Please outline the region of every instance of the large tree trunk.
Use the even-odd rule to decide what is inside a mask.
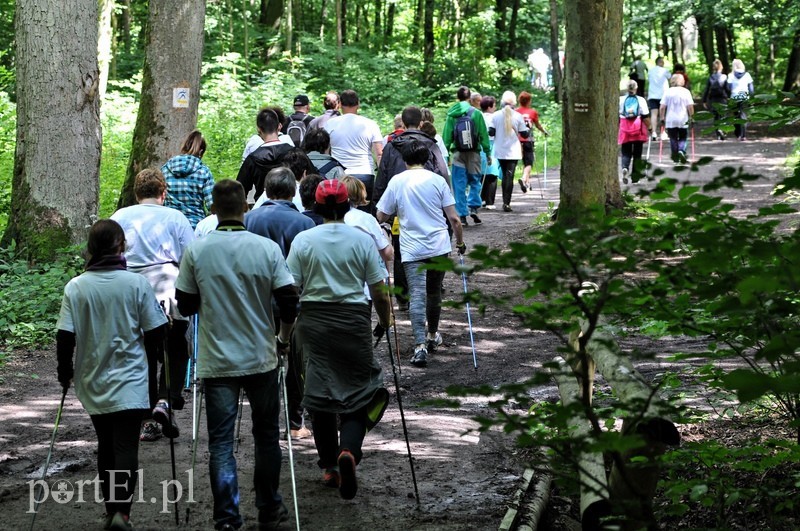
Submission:
[[[327,0],[322,0],[321,7],[320,19],[319,34],[319,39],[324,42],[324,36],[325,26],[327,18],[328,12],[328,4]]]
[[[340,24],[341,30],[341,40],[342,44],[348,43],[347,30],[348,5],[347,0],[340,0],[341,10]]]
[[[395,21],[396,6],[396,2],[390,2],[387,9],[387,13],[385,31],[384,47],[388,47],[393,37],[393,29]]]
[[[496,0],[495,9],[496,14],[495,27],[495,56],[498,62],[504,61],[506,58],[506,44],[507,40],[506,25],[506,16],[507,0]]]
[[[713,30],[709,23],[707,18],[701,15],[696,14],[695,18],[697,22],[698,32],[698,36],[705,60],[706,63],[710,68],[715,58],[714,49],[714,37]]]
[[[787,62],[787,69],[782,90],[789,92],[793,92],[800,89],[800,26],[795,30],[792,47],[789,58]]]
[[[554,98],[557,103],[561,102],[563,98],[563,80],[559,55],[559,35],[558,12],[558,0],[549,0],[550,30],[550,55],[552,66],[552,70],[554,89]]]
[[[162,166],[171,156],[178,154],[182,141],[196,126],[200,84],[200,76],[204,37],[205,0],[196,0],[181,5],[181,9],[173,9],[174,5],[171,0],[150,0],[141,98],[134,133],[130,159],[118,206],[122,207],[134,204],[133,184],[136,174],[143,169]]]
[[[730,64],[731,58],[728,53],[727,33],[725,27],[717,25],[714,29],[717,47],[717,55],[720,61],[722,62],[724,71],[729,73],[730,69]]]
[[[3,237],[3,244],[14,243],[31,260],[50,259],[56,250],[68,244],[82,242],[97,212],[101,147],[98,89],[97,36],[98,0],[62,0],[56,4],[48,0],[17,0],[15,26],[16,46],[17,128],[9,223]]]
[[[578,223],[587,210],[605,205],[621,206],[622,202],[617,169],[617,146],[616,142],[618,123],[617,99],[611,96],[619,93],[620,56],[618,52],[622,29],[622,0],[608,0],[604,2],[589,0],[565,0],[564,8],[566,27],[566,40],[563,117],[562,158],[560,196],[558,220],[571,225]]]
[[[433,26],[433,18],[435,6],[434,0],[425,0],[424,31],[423,64],[423,81],[426,86],[432,86],[433,82],[433,65],[435,49]]]
[[[106,91],[112,57],[112,40],[113,36],[112,25],[113,13],[115,5],[115,0],[100,0],[99,5],[98,38],[98,53],[99,83],[98,92],[101,102]]]
[[[287,0],[286,19],[285,30],[286,28],[286,49],[290,54],[293,52],[294,10],[294,2],[297,0]]]
[[[343,4],[343,0],[335,0],[336,16],[336,34],[337,38],[336,59],[339,64],[343,61],[342,51],[344,35]]]

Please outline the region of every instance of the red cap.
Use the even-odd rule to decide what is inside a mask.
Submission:
[[[315,193],[315,202],[322,205],[328,204],[328,198],[333,198],[334,204],[339,204],[350,201],[346,186],[336,179],[322,181],[318,186]]]

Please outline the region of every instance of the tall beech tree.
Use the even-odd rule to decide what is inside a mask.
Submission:
[[[134,203],[133,185],[136,174],[143,169],[161,166],[170,157],[177,154],[184,137],[196,126],[204,35],[205,0],[196,0],[176,4],[170,0],[150,0],[150,9],[146,32],[145,56],[141,96],[128,168],[118,204],[120,208]]]
[[[83,241],[97,211],[101,146],[98,91],[99,77],[97,54],[98,0],[18,0],[16,7],[16,46],[17,128],[10,219],[3,237],[3,244],[15,243],[31,260],[48,259],[62,246]]]

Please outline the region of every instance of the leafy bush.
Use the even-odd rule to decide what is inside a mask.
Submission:
[[[16,133],[16,106],[10,101],[7,93],[0,91],[0,232],[5,229],[10,211],[10,205],[12,184]]]
[[[0,299],[0,348],[40,348],[50,343],[53,339],[64,286],[72,278],[82,270],[84,261],[79,255],[77,247],[59,250],[58,257],[53,263],[32,265],[15,257],[13,248],[0,249],[0,292],[7,294]]]

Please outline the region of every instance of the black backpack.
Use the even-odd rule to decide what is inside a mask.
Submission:
[[[292,140],[296,147],[301,147],[307,130],[307,126],[305,122],[307,115],[303,114],[291,115],[290,120],[287,128],[286,133]]]
[[[453,138],[455,146],[455,150],[461,152],[469,152],[478,150],[478,138],[474,123],[472,120],[472,115],[475,110],[473,107],[470,107],[465,114],[456,118],[453,131]]]
[[[727,98],[728,95],[727,90],[727,80],[717,72],[710,76],[709,85],[709,98],[720,100]]]
[[[324,165],[317,170],[319,175],[327,179],[326,174],[335,168],[340,166],[344,170],[344,166],[340,164],[337,160],[333,159]]]

